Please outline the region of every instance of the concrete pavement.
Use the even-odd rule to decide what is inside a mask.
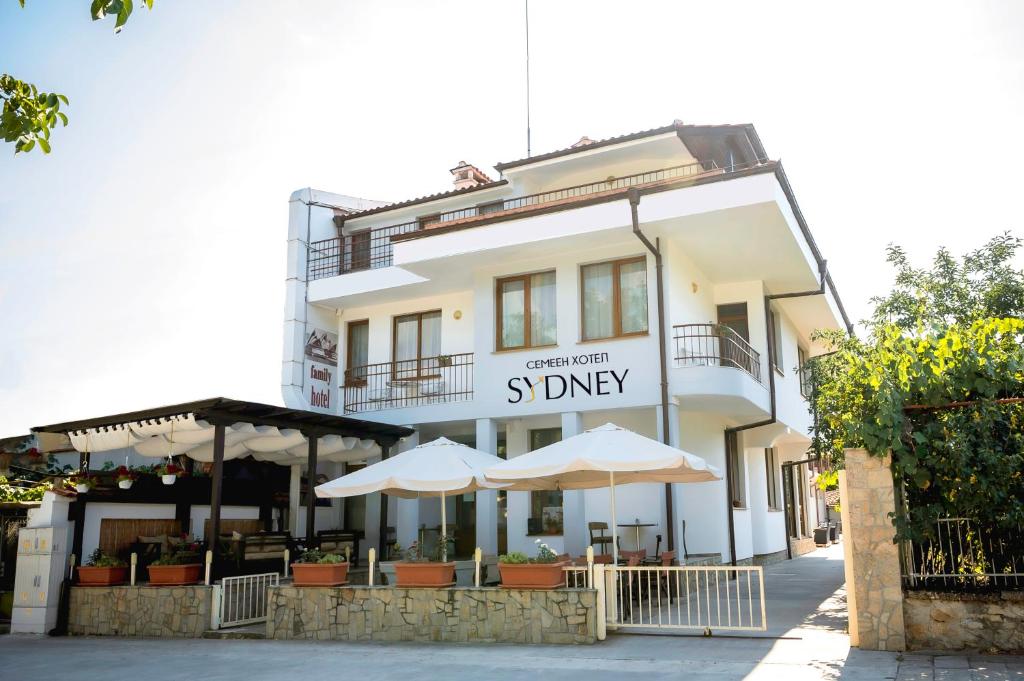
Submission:
[[[796,681],[826,679],[865,680],[1024,679],[1024,658],[908,655],[850,650],[846,627],[841,547],[833,547],[766,568],[769,632],[766,636],[734,637],[722,636],[614,635],[594,647],[430,644],[367,644],[233,640],[157,640],[0,636],[0,679],[43,679],[61,675],[81,681],[119,679],[166,681],[189,678],[209,680],[275,681],[321,677],[358,678],[363,681],[418,678],[458,680],[556,678],[560,681],[617,679],[772,680]]]

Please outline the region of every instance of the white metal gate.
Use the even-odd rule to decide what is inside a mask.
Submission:
[[[717,631],[766,631],[767,625],[763,568],[758,566],[605,566],[598,572],[603,572],[603,586],[607,627],[615,629],[649,629]]]
[[[267,620],[267,587],[277,586],[279,582],[279,573],[264,573],[262,574],[237,576],[224,578],[215,590],[216,598],[220,603],[214,608],[218,618],[213,628],[233,627]]]

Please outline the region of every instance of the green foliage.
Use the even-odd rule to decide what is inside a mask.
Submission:
[[[338,564],[346,562],[344,556],[333,553],[325,553],[317,549],[312,549],[303,552],[295,562],[299,563],[324,564]]]
[[[96,548],[87,560],[84,566],[91,567],[125,567],[126,563],[118,558],[104,553],[101,548]]]
[[[0,100],[3,104],[0,114],[0,133],[6,143],[14,143],[15,154],[30,151],[38,146],[47,155],[51,149],[49,140],[51,131],[59,121],[63,126],[67,126],[68,118],[60,109],[61,104],[68,105],[68,99],[63,95],[39,91],[35,85],[24,82],[8,74],[0,74]]]
[[[904,484],[908,513],[896,517],[897,536],[918,539],[933,532],[935,518],[944,515],[972,518],[992,527],[1011,527],[1024,522],[1024,404],[1012,400],[1024,396],[1024,274],[1009,264],[1021,241],[1003,234],[958,262],[941,250],[931,271],[913,270],[899,249],[891,248],[889,260],[898,267],[897,286],[889,297],[878,298],[866,341],[826,332],[816,336],[834,351],[812,361],[815,419],[813,449],[835,468],[842,466],[842,449],[862,447],[875,456],[892,452],[894,476]]]
[[[534,541],[538,546],[538,555],[532,559],[522,552],[512,552],[501,555],[498,559],[500,563],[511,564],[546,564],[558,562],[558,556],[547,544],[542,542],[539,539]]]
[[[61,104],[68,105],[68,98],[61,94],[40,91],[35,84],[28,83],[8,74],[0,74],[0,101],[4,102],[0,116],[0,134],[7,143],[14,142],[15,154],[31,151],[37,147],[47,154],[51,152],[50,133],[59,121],[65,127],[68,123],[68,118],[60,109]],[[134,10],[133,0],[91,0],[90,11],[93,20],[101,20],[108,16],[115,16],[114,32],[119,34]],[[152,9],[154,0],[142,0],[147,9]],[[25,0],[19,0],[20,7],[25,7]]]
[[[18,486],[9,484],[6,477],[0,475],[0,502],[24,502],[41,501],[45,492],[52,489],[52,484],[47,482],[41,483],[31,487]]]
[[[529,562],[529,558],[525,553],[519,552],[511,552],[507,554],[500,555],[498,559],[499,563],[510,564],[525,564]]]

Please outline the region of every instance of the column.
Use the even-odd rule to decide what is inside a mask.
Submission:
[[[537,551],[531,540],[527,535],[527,521],[530,511],[530,492],[524,491],[509,491],[507,495],[507,525],[508,551],[521,551],[531,555]],[[528,452],[528,431],[521,419],[517,419],[506,424],[506,439],[507,455],[510,459]]]
[[[403,548],[407,548],[418,539],[418,531],[420,523],[420,498],[406,499],[398,498],[397,503],[397,514],[393,525],[396,529],[396,537],[398,542]],[[396,451],[401,452],[407,451],[419,445],[419,432],[417,431],[396,445]]]
[[[493,555],[497,553],[497,491],[476,491],[475,511],[476,519],[476,546],[480,547],[484,554]],[[497,447],[498,425],[495,419],[476,419],[476,449],[497,456]]]
[[[290,467],[288,525],[287,529],[293,538],[297,538],[299,530],[300,488],[301,489],[301,464],[292,464]]]
[[[360,543],[360,557],[366,558],[368,548],[373,547],[379,552],[381,508],[381,493],[377,492],[365,495],[364,541]],[[367,467],[380,461],[381,455],[366,458]]]
[[[563,492],[563,539],[566,552],[573,557],[583,555],[589,542],[589,534],[585,509],[585,499],[583,490],[568,490]],[[562,439],[564,440],[583,432],[582,417],[581,412],[569,412],[561,414]]]
[[[308,445],[307,452],[307,481],[305,531],[306,541],[311,545],[315,537],[315,527],[316,503],[315,489],[317,472],[318,450],[318,433],[307,434]]]
[[[209,546],[214,552],[214,557],[218,556],[216,549],[220,533],[222,489],[223,485],[223,468],[226,427],[218,422],[215,426],[213,446],[213,458],[211,496],[211,531],[210,536],[206,537]]]

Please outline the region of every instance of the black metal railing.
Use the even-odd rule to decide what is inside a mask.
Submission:
[[[343,400],[345,413],[355,413],[387,409],[413,407],[431,404],[472,400],[473,394],[473,375],[474,353],[454,354],[349,367],[344,373]]]
[[[917,542],[905,541],[902,547],[903,580],[905,588],[916,590],[960,591],[1009,590],[1024,590],[1024,534],[1019,527],[1008,529],[987,527],[968,518],[947,517],[936,520],[932,538]]]
[[[342,237],[310,242],[307,270],[307,280],[314,280],[355,271],[388,266],[392,264],[392,236],[417,231],[465,219],[497,214],[534,206],[538,206],[635,186],[717,172],[722,173],[741,169],[739,165],[724,170],[711,161],[692,163],[655,170],[508,199],[490,202],[422,217],[414,221],[385,227],[352,232]]]
[[[759,383],[761,383],[761,365],[759,353],[743,338],[728,326],[713,323],[680,324],[673,327],[674,359],[676,367],[691,366],[717,366],[737,368],[746,372]]]

